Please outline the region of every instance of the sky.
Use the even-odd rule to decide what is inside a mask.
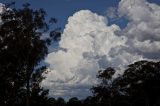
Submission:
[[[93,0],[46,0],[48,1],[44,0],[0,0],[1,3],[8,3],[14,1],[16,2],[16,7],[20,7],[25,3],[30,3],[32,8],[38,9],[39,8],[43,8],[47,13],[47,17],[54,17],[58,19],[58,25],[56,26],[62,27],[60,28],[64,29],[65,25],[67,22],[68,17],[72,15],[76,12],[80,10],[83,10],[88,9],[101,15],[106,13],[106,8],[113,6],[117,6],[119,0],[94,0],[94,3]],[[121,22],[120,23],[121,25]]]
[[[136,61],[143,60],[151,60],[156,61],[160,60],[160,0],[93,0],[40,0],[16,0],[17,3],[16,7],[20,7],[24,2],[28,1],[33,8],[44,8],[48,14],[48,18],[54,16],[59,20],[58,24],[62,29],[62,36],[56,51],[51,51],[46,58],[44,62],[49,65],[48,69],[49,73],[46,75],[46,79],[42,81],[42,86],[50,90],[50,96],[57,97],[62,97],[67,98],[74,97],[78,97],[82,99],[89,95],[91,95],[90,88],[98,83],[96,76],[98,70],[104,69],[108,67],[114,67],[117,71],[114,77],[118,74],[123,74],[122,70],[132,63]],[[10,0],[0,0],[0,2],[4,3]],[[49,48],[54,49],[54,46]]]

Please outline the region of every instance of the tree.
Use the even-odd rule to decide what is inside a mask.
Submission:
[[[57,98],[56,102],[56,106],[65,106],[66,104],[65,100],[63,98],[59,97],[60,98]]]
[[[43,66],[40,62],[44,59],[48,52],[48,46],[55,37],[61,35],[59,34],[61,33],[56,30],[51,32],[50,36],[44,39],[43,34],[43,33],[48,31],[49,30],[49,26],[46,21],[45,18],[46,14],[44,10],[43,9],[35,10],[29,8],[29,4],[25,4],[22,9],[5,9],[5,10],[1,15],[2,22],[0,25],[0,105],[4,106],[8,105],[10,106],[15,105],[21,103],[19,102],[26,102],[27,106],[30,106],[31,101],[31,96],[35,94],[36,91],[38,96],[39,93],[37,91],[41,92],[42,96],[43,95],[42,91],[43,91],[39,84],[43,78],[42,75],[46,68],[44,64]],[[53,17],[51,22],[55,22],[57,21],[53,21]],[[25,101],[21,98],[26,98]]]
[[[99,78],[100,82],[101,83],[96,86],[92,87],[93,96],[97,104],[97,105],[106,106],[112,106],[112,105],[114,102],[115,97],[117,97],[119,93],[117,89],[118,89],[117,86],[114,85],[114,81],[112,77],[114,75],[115,71],[113,68],[110,67],[104,70],[100,70],[98,73],[97,78]]]
[[[68,102],[67,101],[67,106],[81,106],[81,102],[77,97],[74,97],[70,98]]]
[[[49,98],[47,104],[47,106],[56,106],[56,99],[54,98]]]
[[[160,105],[160,101],[159,103],[160,97],[160,90],[159,92],[160,86],[160,62],[146,61],[138,61],[133,64],[129,65],[127,69],[125,71],[121,79],[118,83],[121,88],[121,92],[125,92],[128,97],[130,97],[133,105],[134,103],[135,105],[140,104],[154,106]]]
[[[128,65],[128,67],[121,76],[119,76],[116,78],[112,78],[116,71],[112,68],[107,68],[106,70],[100,71],[97,77],[100,79],[101,83],[96,86],[95,86],[92,88],[93,96],[100,105],[111,106],[123,105],[124,106],[135,106],[139,105],[146,106],[159,106],[160,104],[160,90],[159,92],[160,86],[160,62],[146,61],[139,61],[137,62],[133,63],[135,64]]]

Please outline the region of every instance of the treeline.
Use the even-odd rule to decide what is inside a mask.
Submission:
[[[14,8],[10,9],[4,8],[2,13],[0,15],[2,21],[0,24],[0,106],[64,106],[160,106],[160,62],[152,61],[139,61],[129,65],[125,70],[123,74],[117,74],[115,69],[110,67],[104,70],[99,70],[97,77],[99,80],[99,84],[92,87],[91,90],[94,95],[87,97],[83,100],[80,100],[76,97],[70,98],[67,102],[62,98],[57,99],[48,97],[49,90],[44,89],[39,85],[44,78],[42,73],[46,71],[46,65],[41,63],[45,57],[48,53],[48,47],[51,43],[59,38],[61,34],[57,29],[51,31],[49,28],[51,24],[55,24],[57,21],[54,17],[47,23],[45,19],[46,14],[43,9],[36,10],[30,9],[29,4],[25,4],[22,9],[16,9]],[[44,32],[49,34],[49,36],[45,37],[43,35]]]
[[[139,61],[129,65],[128,66],[126,70],[125,69],[123,74],[114,74],[118,71],[112,68],[108,68],[104,70],[100,70],[98,73],[97,78],[99,78],[99,84],[96,85],[91,88],[92,94],[93,92],[92,96],[89,96],[82,100],[80,100],[76,97],[73,97],[66,101],[62,98],[60,98],[60,97],[56,99],[51,97],[48,97],[48,90],[42,90],[41,89],[42,93],[40,93],[40,89],[36,92],[32,90],[29,92],[31,92],[30,99],[30,106],[82,106],[160,106],[160,62],[146,61]],[[22,99],[19,95],[19,102],[17,101],[10,103],[6,106],[12,105],[11,104],[16,102],[18,104],[14,104],[14,106],[19,106],[26,105],[26,98]],[[5,106],[7,105],[3,105],[1,106]]]
[[[123,74],[116,74],[116,70],[112,68],[108,68],[104,70],[100,70],[98,73],[97,78],[99,78],[99,82],[100,81],[98,85],[92,87],[91,90],[93,94],[94,95],[90,96],[83,100],[79,100],[75,97],[68,100],[70,101],[66,102],[61,98],[57,99],[58,100],[52,99],[54,101],[49,105],[54,106],[160,106],[160,62],[146,61],[139,61],[132,64],[128,65],[127,69],[125,69]]]

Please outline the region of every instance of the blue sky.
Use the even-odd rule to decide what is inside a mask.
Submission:
[[[36,9],[40,8],[44,8],[48,15],[48,17],[56,17],[58,20],[58,26],[59,26],[63,29],[65,25],[67,22],[68,17],[72,15],[76,12],[83,9],[88,9],[101,15],[104,15],[107,8],[113,6],[117,6],[119,0],[16,0],[16,7],[21,7],[23,3],[27,3],[26,2],[30,3],[32,7]],[[13,0],[0,0],[0,2],[5,3],[9,3],[7,2],[15,1]]]
[[[117,7],[120,0],[0,0],[1,3],[7,3],[11,2],[16,1],[16,7],[18,7],[18,8],[22,6],[22,4],[26,3],[30,3],[32,8],[36,9],[41,8],[43,8],[47,13],[47,18],[52,17],[54,17],[58,19],[58,24],[55,26],[63,28],[64,30],[65,25],[67,22],[68,17],[73,15],[76,12],[80,10],[84,10],[87,9],[100,15],[105,15],[107,8],[112,7]],[[126,26],[127,22],[127,20],[120,18],[122,19],[111,21],[109,21],[109,24],[113,24],[113,23],[117,24],[122,28],[124,28]],[[147,0],[150,2],[157,3],[155,4],[160,4],[160,0]]]

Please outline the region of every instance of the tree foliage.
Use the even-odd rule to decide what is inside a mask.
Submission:
[[[6,9],[1,15],[2,22],[0,25],[0,104],[1,106],[6,105],[10,106],[18,104],[25,103],[29,106],[36,99],[37,103],[38,102],[37,98],[41,99],[42,96],[44,99],[48,92],[48,91],[43,90],[40,86],[40,82],[41,82],[43,78],[42,73],[46,70],[46,66],[41,64],[41,61],[44,59],[48,52],[48,46],[54,38],[56,35],[60,36],[60,32],[57,31],[46,38],[44,38],[44,34],[43,33],[48,31],[49,30],[49,26],[45,19],[46,14],[44,10],[42,9],[36,10],[30,9],[29,4],[25,4],[22,9],[10,8],[12,9]],[[54,22],[56,21],[52,21],[52,23]]]
[[[81,102],[77,97],[74,97],[70,98],[68,102],[67,101],[67,106],[81,106]]]
[[[93,87],[92,89],[93,95],[94,93],[93,98],[96,98],[97,103],[101,105],[110,106],[124,105],[129,106],[135,106],[139,105],[144,106],[159,106],[160,104],[160,90],[159,92],[160,86],[160,62],[146,61],[138,61],[133,64],[129,65],[127,69],[125,70],[123,75],[119,76],[115,77],[117,78],[112,78],[116,71],[112,68],[108,68],[105,70],[99,72],[98,77],[100,80],[101,81],[99,85]]]

